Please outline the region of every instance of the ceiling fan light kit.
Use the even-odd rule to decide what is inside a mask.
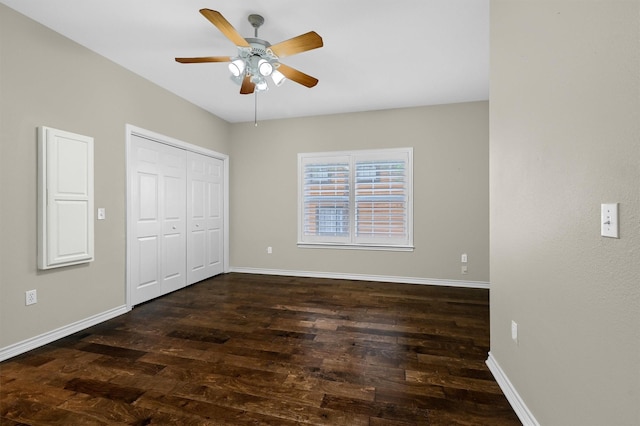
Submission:
[[[237,55],[232,57],[224,56],[185,58],[175,58],[179,63],[229,62],[228,67],[233,81],[240,86],[240,94],[248,94],[268,90],[267,76],[271,78],[272,83],[276,86],[280,86],[288,79],[310,88],[318,83],[317,79],[298,70],[281,63],[280,59],[284,57],[318,48],[323,46],[322,38],[316,33],[312,31],[282,42],[272,45],[267,41],[258,38],[258,28],[264,24],[264,18],[256,14],[249,15],[248,20],[254,29],[254,38],[243,38],[220,12],[208,9],[201,9],[200,13],[219,29],[225,36],[237,46]]]
[[[279,65],[278,58],[269,48],[270,44],[263,40],[256,38],[246,38],[251,47],[244,47],[238,46],[238,55],[231,58],[231,62],[228,67],[231,73],[231,79],[239,85],[242,85],[244,78],[248,76],[250,80],[255,86],[255,91],[263,91],[268,90],[268,86],[266,77],[272,76],[273,84],[280,85],[287,79],[280,72],[278,77],[273,75],[274,71]]]

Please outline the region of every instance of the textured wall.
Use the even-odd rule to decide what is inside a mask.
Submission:
[[[0,348],[4,347],[123,305],[125,301],[125,128],[128,123],[224,153],[227,149],[229,124],[215,117],[0,4],[0,236]],[[95,262],[43,272],[36,269],[36,181],[37,172],[36,127],[43,125],[95,137],[95,207],[106,207],[107,220],[95,222]],[[38,304],[25,307],[25,290],[38,289]]]
[[[491,352],[537,420],[544,425],[640,425],[640,163],[640,1],[497,1],[491,2],[490,166],[491,172]],[[620,240],[600,237],[600,203],[620,202]],[[519,345],[514,344],[510,336],[511,319],[519,323]]]
[[[439,106],[335,115],[297,119],[264,121],[257,128],[250,123],[233,125],[231,155],[231,265],[237,267],[250,267],[267,269],[479,281],[488,281],[488,102],[474,102]],[[325,249],[303,249],[297,247],[297,154],[303,152],[320,152],[395,147],[414,147],[414,252],[401,252]],[[461,276],[459,255],[465,251],[469,256],[469,274]],[[267,255],[266,246],[273,246],[273,254]]]

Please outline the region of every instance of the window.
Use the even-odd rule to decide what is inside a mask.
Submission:
[[[298,245],[303,247],[310,246],[407,250],[413,249],[412,224],[412,148],[343,152],[298,154],[299,178],[299,218]]]

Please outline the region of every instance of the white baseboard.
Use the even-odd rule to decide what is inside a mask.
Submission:
[[[478,281],[449,280],[430,278],[403,277],[395,276],[388,276],[372,275],[307,271],[282,270],[241,267],[231,267],[229,272],[256,274],[275,275],[302,277],[319,278],[342,279],[364,281],[374,281],[396,283],[447,286],[488,289],[490,286],[490,282]]]
[[[90,317],[64,326],[59,328],[25,340],[0,349],[0,362],[50,343],[67,336],[123,314],[129,312],[130,309],[123,305]]]
[[[524,426],[539,426],[539,424],[522,399],[508,378],[491,353],[490,351],[486,363],[516,414]]]

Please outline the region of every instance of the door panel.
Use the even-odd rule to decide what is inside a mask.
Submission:
[[[43,126],[38,128],[38,241],[37,260],[39,269],[48,269],[94,261],[94,223],[93,219],[94,191],[93,171],[94,167],[94,142],[93,138]]]
[[[131,185],[133,204],[132,208],[134,241],[132,243],[132,254],[131,271],[133,303],[137,304],[161,295],[160,261],[160,245],[159,241],[160,229],[159,203],[160,157],[159,153],[150,148],[146,148],[145,140],[141,139],[134,144],[131,149],[131,161],[133,168],[130,178],[134,180]]]
[[[204,230],[196,230],[189,233],[190,243],[190,251],[189,264],[192,271],[198,271],[204,268],[207,262],[204,256],[206,255],[206,246],[207,242],[205,238],[206,236]]]
[[[224,201],[221,190],[223,183],[222,160],[195,153],[189,152],[187,156],[188,170],[187,180],[188,186],[187,214],[188,218],[188,252],[187,256],[188,276],[187,282],[190,284],[223,272],[223,227],[222,214]]]
[[[208,265],[222,265],[222,246],[223,248],[222,239],[222,234],[221,230],[217,229],[209,230],[208,246],[211,248],[209,252]]]
[[[132,135],[131,158],[131,187],[133,204],[132,208],[134,241],[132,242],[131,265],[132,304],[138,304],[183,287],[186,283],[186,261],[185,257],[186,245],[185,225],[186,199],[185,189],[186,181],[186,152],[182,150]]]
[[[162,247],[163,251],[162,260],[162,290],[163,294],[182,288],[186,285],[186,237],[185,233],[186,213],[186,151],[163,145],[163,175],[164,179],[163,206],[163,219],[162,224],[163,240]]]
[[[158,259],[157,254],[159,253],[158,240],[155,236],[139,238],[137,239],[139,252],[137,265],[136,263],[138,272],[136,282],[138,288],[155,285],[159,283],[158,270]]]
[[[138,184],[138,191],[139,197],[137,201],[138,207],[138,219],[141,221],[150,221],[154,222],[158,220],[158,173],[150,174],[138,172],[137,180]]]

